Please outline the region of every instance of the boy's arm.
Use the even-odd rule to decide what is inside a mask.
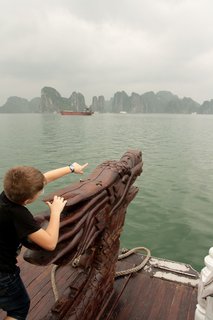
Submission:
[[[49,183],[62,177],[70,173],[73,172],[77,174],[83,174],[83,169],[87,167],[88,163],[81,165],[75,162],[72,164],[73,170],[72,172],[71,170],[70,166],[63,167],[53,170],[49,171],[45,173],[44,174],[45,180],[46,178],[46,183]]]
[[[54,250],[57,244],[58,240],[59,233],[60,215],[67,201],[62,198],[63,197],[54,196],[54,199],[52,203],[48,202],[47,203],[50,209],[50,218],[49,223],[46,230],[42,229],[42,228],[37,231],[33,233],[28,235],[29,239],[41,247],[45,249],[50,251]],[[72,164],[73,171],[71,171],[70,165],[68,166],[49,171],[43,174],[46,180],[46,183],[49,183],[59,178],[72,172],[76,173],[79,174],[83,174],[84,167],[87,167],[88,163],[80,166],[77,162]]]

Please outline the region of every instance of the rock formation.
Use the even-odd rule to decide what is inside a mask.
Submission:
[[[102,101],[101,107],[97,97],[93,97],[91,108],[95,111],[104,112],[108,112],[119,113],[123,111],[130,113],[186,113],[199,112],[200,108],[200,104],[196,102],[189,98],[185,98],[181,99],[177,96],[168,91],[159,91],[156,95],[153,91],[147,92],[141,95],[133,92],[129,97],[125,91],[120,92],[116,92],[112,98],[107,102],[104,98]]]
[[[211,101],[203,101],[205,102],[201,105],[200,109],[200,113],[203,114],[213,114],[213,99],[209,100]]]
[[[128,113],[166,113],[189,114],[194,113],[209,114],[213,114],[213,100],[206,101],[201,105],[189,97],[180,98],[169,91],[160,91],[156,93],[152,91],[141,94],[133,92],[130,96],[124,91],[118,91],[108,100],[106,100],[103,95],[93,97],[90,107],[92,111],[96,111],[102,113],[118,113],[124,111]],[[41,91],[41,98],[35,98],[30,101],[29,100],[17,97],[10,97],[4,105],[0,109],[0,113],[23,113],[25,112],[30,113],[34,112],[48,113],[59,112],[63,110],[83,111],[87,108],[83,94],[74,91],[69,98],[62,97],[56,89],[49,87],[44,87]]]
[[[104,96],[98,96],[100,97],[95,96],[92,99],[92,103],[91,108],[94,112],[98,112],[102,113],[107,111],[105,111],[106,109],[105,100]]]
[[[0,109],[0,113],[35,113],[39,112],[40,104],[40,98],[35,98],[30,101],[29,101],[26,99],[14,96],[10,97],[9,97],[6,102]]]
[[[62,97],[58,91],[53,88],[49,87],[44,87],[41,91],[41,112],[46,113],[61,112],[59,111],[66,110],[79,111],[83,111],[86,107],[84,96],[80,93],[73,92],[69,98]]]

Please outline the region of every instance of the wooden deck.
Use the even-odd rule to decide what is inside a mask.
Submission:
[[[159,274],[162,270],[149,264],[144,270],[134,274],[115,279],[114,291],[109,299],[109,303],[103,307],[101,313],[91,320],[194,320],[194,315],[197,297],[197,288],[196,286],[197,278],[196,274],[190,276],[194,282],[194,285],[186,283],[176,282],[176,280],[166,280],[161,277],[156,277],[157,272],[152,272],[154,267]],[[34,266],[24,261],[21,255],[19,258],[19,264],[21,268],[21,275],[31,298],[31,307],[27,320],[40,320],[44,317],[54,304],[54,297],[51,284],[50,277],[52,266],[44,267]],[[56,282],[58,287],[59,295],[65,294],[69,292],[69,281],[72,277],[73,270],[68,266],[58,268],[56,275]],[[124,262],[118,262],[117,269],[122,270],[131,267],[141,259],[142,255],[134,255],[134,257],[130,257]],[[0,310],[0,319],[4,319],[5,313]],[[168,274],[172,273],[167,270]]]

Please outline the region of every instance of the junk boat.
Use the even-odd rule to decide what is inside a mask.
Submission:
[[[88,111],[76,112],[78,111],[73,111],[63,110],[65,111],[60,111],[60,114],[63,115],[78,115],[89,116],[93,114],[95,112]]]
[[[84,111],[80,111],[64,110],[60,111],[60,114],[63,115],[78,115],[89,116],[95,113],[91,111],[90,108],[86,108]]]
[[[142,247],[121,251],[119,239],[124,224],[127,207],[139,190],[133,184],[142,171],[142,155],[140,151],[130,150],[123,155],[119,161],[107,161],[98,166],[85,180],[81,180],[45,197],[43,201],[52,201],[55,194],[63,197],[68,201],[61,215],[59,238],[55,251],[49,252],[26,240],[21,254],[18,258],[22,277],[31,298],[31,304],[28,319],[33,320],[152,320],[209,320],[213,318],[208,316],[208,308],[211,307],[212,291],[201,295],[197,303],[198,287],[198,282],[202,290],[205,285],[200,279],[200,274],[189,265],[152,257],[149,249]],[[206,260],[206,266],[201,273],[201,278],[208,277],[213,269],[213,248]],[[49,220],[49,211],[46,211],[35,217],[41,227],[45,227]],[[6,314],[0,310],[0,319]]]

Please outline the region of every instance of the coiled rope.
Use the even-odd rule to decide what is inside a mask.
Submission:
[[[137,247],[130,250],[126,249],[122,249],[122,255],[121,253],[118,257],[118,261],[119,260],[123,259],[137,252],[142,250],[146,252],[146,254],[147,254],[145,258],[138,266],[125,270],[119,271],[115,273],[115,278],[126,275],[133,273],[135,273],[142,269],[147,263],[151,256],[151,254],[150,250],[144,247]]]
[[[138,272],[140,270],[146,265],[151,256],[151,254],[150,250],[144,247],[137,247],[130,250],[126,249],[122,249],[121,251],[122,253],[118,256],[118,260],[121,260],[141,250],[146,252],[146,256],[140,264],[135,267],[125,270],[119,271],[115,273],[115,278]],[[52,288],[55,300],[55,303],[59,298],[59,296],[56,284],[55,276],[56,272],[56,270],[61,266],[57,265],[53,265],[51,272],[51,280]]]

